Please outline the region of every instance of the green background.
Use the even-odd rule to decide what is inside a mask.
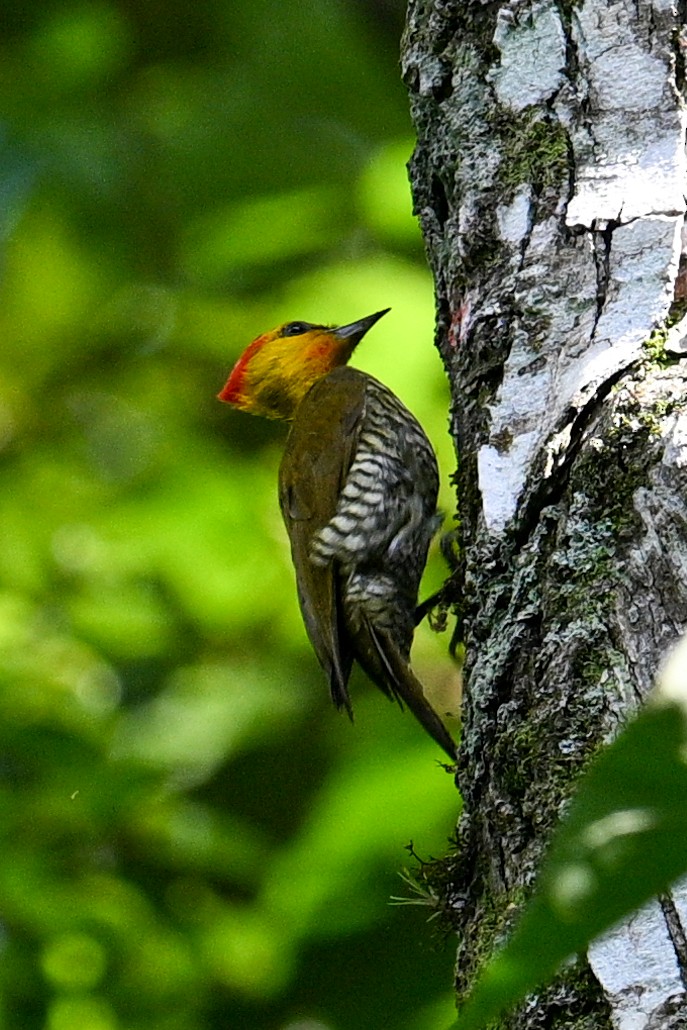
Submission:
[[[432,344],[434,300],[404,173],[413,138],[397,61],[404,5],[336,0],[13,4],[3,3],[0,48],[0,1026],[13,1030],[253,1030],[433,1030],[451,1021],[453,946],[426,922],[431,908],[390,907],[390,895],[411,895],[398,876],[411,839],[422,858],[443,854],[457,814],[457,798],[434,743],[360,677],[353,683],[355,725],[335,713],[300,622],[288,552],[276,502],[276,471],[285,428],[232,411],[214,399],[237,355],[256,334],[287,318],[342,323],[391,305],[354,361],[386,381],[422,419],[441,455],[445,510],[452,510],[446,384]],[[431,687],[456,689],[446,639],[420,628],[414,664]],[[440,584],[444,568],[435,554],[424,592]]]

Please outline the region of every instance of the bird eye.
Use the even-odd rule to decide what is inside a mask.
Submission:
[[[281,333],[283,337],[297,336],[305,333],[312,327],[310,324],[303,322],[293,322],[284,326]]]

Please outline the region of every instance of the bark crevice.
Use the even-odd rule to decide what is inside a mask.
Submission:
[[[415,0],[410,3],[402,60],[419,142],[410,164],[414,199],[438,293],[436,341],[452,386],[451,426],[460,458],[458,485],[462,540],[460,571],[451,581],[466,646],[464,724],[458,779],[465,803],[446,883],[459,940],[458,987],[461,994],[504,934],[531,887],[547,840],[583,767],[648,692],[664,651],[687,624],[687,367],[666,361],[658,342],[678,289],[686,170],[680,93],[684,85],[685,1],[678,12],[663,2],[530,0],[502,3]],[[646,1028],[662,1004],[678,1005],[682,980],[667,978],[663,996],[628,983],[615,996],[605,959],[613,948],[629,946],[622,936],[594,954],[593,971],[583,962],[511,1017],[506,1026],[630,1027],[626,1001],[637,994]],[[659,920],[667,941],[666,916],[658,905],[642,932]]]

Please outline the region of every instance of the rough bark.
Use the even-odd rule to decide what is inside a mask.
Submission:
[[[687,374],[681,330],[666,331],[684,297],[680,244],[685,214],[684,118],[682,113],[684,6],[617,0],[480,2],[476,0],[410,0],[402,66],[419,139],[410,167],[414,197],[436,283],[437,341],[453,390],[452,425],[459,457],[458,492],[462,534],[462,571],[455,592],[466,649],[464,723],[459,782],[466,803],[450,877],[449,900],[459,938],[457,986],[460,997],[504,933],[532,882],[546,841],[583,766],[649,691],[661,657],[687,626]],[[685,1025],[687,890],[675,890],[594,945],[586,958],[508,1019],[507,1026],[660,1028]]]

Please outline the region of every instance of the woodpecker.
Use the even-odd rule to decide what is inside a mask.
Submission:
[[[218,398],[241,410],[291,423],[279,472],[279,503],[290,541],[301,612],[311,644],[328,678],[333,703],[353,716],[347,683],[355,660],[388,697],[406,704],[433,739],[454,760],[457,747],[411,669],[409,659],[416,618],[417,594],[430,542],[440,522],[436,509],[439,480],[436,458],[423,429],[401,401],[377,379],[346,364],[366,332],[387,312],[387,308],[340,328],[300,321],[288,322],[256,338],[239,358]]]

